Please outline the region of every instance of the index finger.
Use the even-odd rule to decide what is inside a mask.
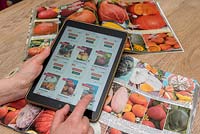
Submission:
[[[86,109],[93,97],[91,94],[87,94],[89,95],[85,95],[77,104],[70,116],[74,118],[77,118],[82,119],[84,113]]]

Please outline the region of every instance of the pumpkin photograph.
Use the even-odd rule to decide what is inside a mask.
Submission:
[[[112,96],[109,95],[107,99],[110,98],[104,106],[103,110],[106,112],[111,114],[117,117],[117,118],[121,118],[127,121],[134,123],[141,123],[142,120],[145,113],[147,109],[147,106],[149,102],[149,100],[148,98],[133,91],[131,91],[123,86],[119,84],[114,82],[112,85],[111,89],[110,89],[112,93]]]
[[[66,5],[62,5],[58,7],[53,7],[39,6],[35,9],[33,14],[31,28],[32,34],[29,35],[35,39],[43,37],[46,39],[54,39],[58,31],[62,25],[64,21],[69,20],[79,21],[83,22],[97,25],[108,28],[120,30],[124,31],[128,33],[128,37],[124,48],[124,52],[129,53],[154,53],[173,52],[184,51],[179,41],[167,20],[160,7],[155,1],[151,0],[140,0],[136,1],[132,0],[102,0],[96,1],[92,0],[88,0],[84,2],[80,0],[76,1]],[[27,53],[28,58],[38,54],[44,50],[44,46],[42,45],[36,46],[32,48],[31,38],[28,38],[28,48]],[[159,37],[163,34],[166,34],[166,36]],[[147,39],[146,36],[150,36]]]

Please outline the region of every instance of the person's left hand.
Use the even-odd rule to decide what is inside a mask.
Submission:
[[[37,55],[29,59],[23,63],[19,71],[12,77],[10,79],[15,82],[15,86],[14,88],[18,89],[20,93],[17,95],[19,96],[14,99],[16,100],[24,97],[26,93],[31,86],[33,82],[37,77],[40,73],[43,67],[43,65],[42,65],[45,59],[49,56],[50,52],[50,48],[48,47],[44,49],[44,51]]]

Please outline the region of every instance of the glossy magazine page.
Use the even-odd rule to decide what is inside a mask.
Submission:
[[[129,56],[123,56],[117,71],[116,76],[104,107],[104,111],[100,119],[100,122],[110,127],[116,128],[126,133],[157,134],[163,133],[164,134],[174,133],[189,134],[192,123],[195,113],[198,102],[199,92],[199,83],[195,80],[179,75],[174,74],[157,69],[148,64]]]
[[[78,1],[58,7],[52,7],[40,6],[33,10],[27,42],[27,49],[26,56],[30,57],[42,51],[44,47],[50,45],[53,40],[58,32],[59,29],[62,25],[63,21],[68,19],[78,21],[95,24],[101,26],[120,30],[128,32],[128,37],[125,48],[124,47],[124,52],[129,53],[152,53],[175,52],[183,52],[183,49],[178,39],[172,29],[167,19],[158,3],[152,0],[145,1],[141,0],[127,0],[123,1],[117,0],[100,0],[97,2],[91,0],[86,2]]]
[[[122,58],[107,98],[100,118],[98,122],[92,125],[97,133],[105,134],[106,133],[113,134],[113,131],[124,133],[157,134],[168,134],[170,133],[174,134],[178,133],[183,134],[189,134],[195,117],[195,112],[198,105],[199,89],[199,83],[193,79],[163,71],[155,68],[150,65],[130,56],[124,55]],[[21,132],[34,132],[40,134],[48,134],[50,130],[51,125],[55,112],[53,111],[28,104],[23,99],[3,105],[0,109],[0,116],[1,124],[9,127]]]

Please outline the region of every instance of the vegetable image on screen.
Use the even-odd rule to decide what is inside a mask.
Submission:
[[[42,81],[41,88],[43,88],[49,90],[55,90],[55,87],[60,77],[61,76],[54,74],[50,73],[46,73],[44,74],[45,76],[43,83]]]
[[[93,98],[91,102],[90,103],[90,107],[92,107],[92,106],[95,101],[95,97],[99,88],[98,86],[86,83],[83,83],[82,85],[83,91],[81,97],[81,98],[88,94],[92,94],[93,96]]]
[[[94,64],[97,65],[105,67],[109,65],[108,64],[112,55],[112,54],[107,52],[101,51],[96,51],[97,55],[96,59]]]
[[[78,46],[79,51],[80,50],[77,57],[78,60],[87,61],[89,57],[92,50],[92,48],[90,48],[83,46]]]
[[[73,95],[73,94],[78,83],[78,81],[73,79],[67,78],[63,78],[63,79],[65,82],[65,84],[61,92],[63,94],[69,96]]]
[[[182,134],[186,134],[186,133],[188,126],[190,111],[189,109],[173,105],[171,109],[168,114],[166,123],[164,128],[168,130],[169,130],[181,133]]]
[[[61,45],[59,50],[58,55],[63,56],[68,58],[71,57],[72,52],[75,46],[76,45],[73,45],[68,42],[60,42]]]

